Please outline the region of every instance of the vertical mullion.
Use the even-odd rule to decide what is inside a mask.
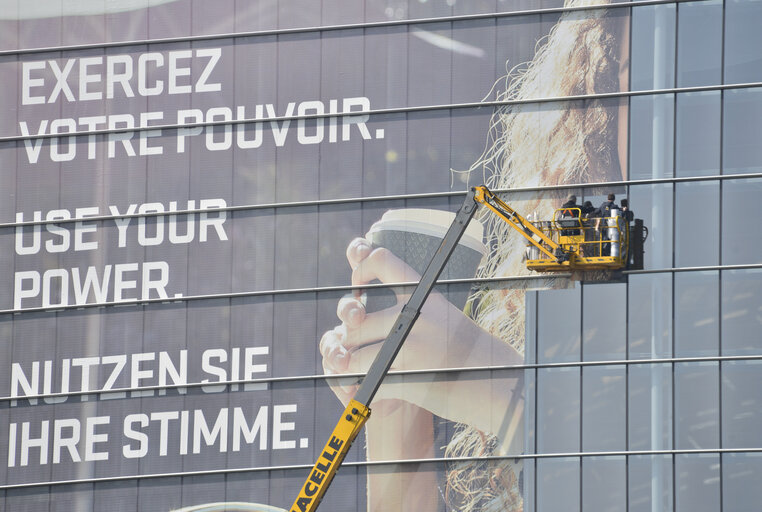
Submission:
[[[674,94],[673,98],[672,167],[672,176],[677,178],[677,136],[678,94]],[[671,390],[671,426],[672,450],[676,449],[676,443],[675,414],[676,410],[675,401],[675,380],[676,364],[671,362],[671,377],[672,381]],[[672,226],[673,268],[677,267],[676,250],[677,229],[676,202],[676,192],[679,184],[675,183],[672,188],[673,199],[672,204]],[[674,78],[673,86],[677,86],[678,78],[678,50],[679,2],[675,6],[676,11],[675,15]],[[677,455],[673,453],[672,458],[672,510],[677,511],[677,482],[676,461]],[[672,302],[672,313],[673,339],[671,345],[671,352],[673,359],[675,356],[675,345],[674,341],[675,333],[675,284],[674,280],[675,276],[673,271]]]
[[[539,370],[536,366],[533,371],[535,376],[534,385],[534,454],[538,453],[538,396]],[[539,338],[538,334],[539,322],[539,292],[533,292],[535,317],[534,318],[534,328],[535,340],[534,347],[535,353],[534,360],[535,364],[539,362]],[[534,497],[533,501],[534,511],[537,512],[537,497],[538,475],[538,460],[535,456],[532,460],[534,470],[533,473],[533,493]]]
[[[718,362],[718,412],[719,448],[723,449],[723,396],[722,391],[723,363]],[[722,306],[723,272],[718,270],[718,355],[723,356],[722,335]],[[724,113],[725,91],[720,89],[720,144],[719,149],[720,155],[719,167],[720,175],[724,174]],[[720,82],[724,84],[725,62],[725,36],[726,32],[725,22],[726,8],[725,1],[722,0],[721,39]],[[723,219],[723,180],[719,180],[719,227],[718,261],[720,265],[724,263],[722,259]],[[724,455],[719,453],[719,493],[720,511],[724,510],[724,498],[723,494],[724,482],[724,473],[723,469]]]
[[[584,368],[579,364],[579,410],[580,414],[579,425],[579,450],[584,456],[584,446],[583,442],[584,438],[584,387],[583,383],[584,375]],[[580,282],[580,308],[579,312],[580,322],[579,334],[580,344],[580,348],[579,359],[580,363],[584,361],[584,303],[585,285]],[[584,472],[583,463],[585,456],[579,457],[579,510],[584,511],[583,502],[583,480]]]

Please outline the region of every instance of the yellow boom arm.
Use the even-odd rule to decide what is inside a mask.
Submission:
[[[315,510],[329,486],[355,439],[370,415],[370,409],[355,400],[351,400],[331,435],[316,463],[313,467],[298,496],[291,508],[291,512],[305,512]]]
[[[532,223],[527,220],[484,186],[475,187],[475,200],[491,210],[499,217],[506,222],[542,252],[552,259],[558,258],[559,254],[560,246],[541,231]]]

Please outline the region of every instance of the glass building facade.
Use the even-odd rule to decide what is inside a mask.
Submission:
[[[478,270],[444,276],[373,407],[373,416],[324,499],[324,510],[511,511],[751,511],[762,501],[762,201],[762,1],[369,0],[269,1],[140,0],[59,2],[0,2],[0,39],[0,369],[0,510],[19,511],[260,510],[290,506],[375,349],[417,276],[404,263],[363,241],[388,209],[456,210],[469,186],[486,183],[521,214],[550,215],[569,193],[598,206],[610,192],[626,199],[647,228],[644,269],[605,274],[539,276],[523,267],[524,242],[487,214],[480,217],[485,255]]]

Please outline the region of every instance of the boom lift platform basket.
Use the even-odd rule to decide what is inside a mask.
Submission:
[[[531,222],[517,212],[485,187],[477,187],[475,200],[487,207],[527,239],[527,245],[525,253],[527,269],[539,272],[559,272],[581,270],[617,270],[625,268],[642,269],[642,254],[645,229],[641,219],[636,219],[630,227],[618,210],[611,211],[618,214],[610,217],[587,218],[582,216],[580,208],[562,208],[555,210],[553,219]]]

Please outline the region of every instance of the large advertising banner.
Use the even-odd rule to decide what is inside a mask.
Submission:
[[[496,2],[348,2],[224,2],[126,1],[16,3],[0,16],[0,195],[0,410],[0,480],[7,510],[177,510],[217,503],[203,510],[267,510],[289,507],[334,426],[428,258],[421,241],[442,235],[469,186],[484,183],[498,189],[620,180],[626,175],[627,101],[618,97],[567,101],[530,101],[627,90],[629,10],[612,8],[497,17],[457,18],[462,14],[498,12]],[[374,403],[372,417],[324,501],[325,510],[523,510],[525,480],[520,456],[533,427],[524,413],[524,372],[506,367],[524,363],[524,280],[476,286],[461,281],[437,287],[421,316]],[[470,227],[444,279],[492,278],[523,275],[524,242],[503,223],[485,214]],[[551,215],[569,191],[513,193],[509,202],[523,214]]]

